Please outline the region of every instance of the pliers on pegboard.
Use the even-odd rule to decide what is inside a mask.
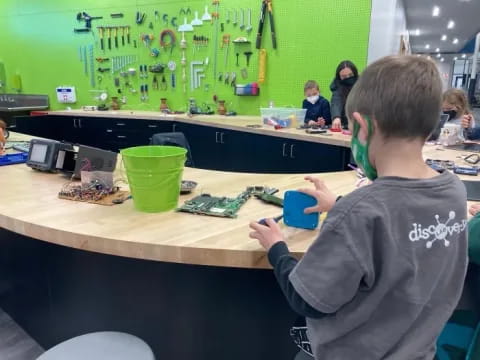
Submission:
[[[272,45],[275,50],[277,47],[276,36],[274,22],[272,6],[272,0],[262,0],[261,14],[256,41],[256,48],[259,49],[261,48],[261,44],[263,32],[267,9],[269,14],[271,34],[272,40]]]

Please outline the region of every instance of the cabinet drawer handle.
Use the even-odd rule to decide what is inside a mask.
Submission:
[[[172,132],[176,132],[176,124],[173,124],[172,127]]]
[[[110,129],[107,129],[106,131],[107,133],[111,133],[114,131]]]
[[[115,125],[120,126],[125,126],[125,123],[118,123]]]
[[[73,122],[74,128],[77,128],[77,122],[76,124],[77,119],[75,118],[73,118]]]
[[[122,139],[128,138],[126,137],[128,136],[121,135],[117,135],[117,138]]]
[[[284,142],[283,147],[282,153],[283,157],[286,157],[286,151],[285,153],[286,147],[287,144],[285,143]]]
[[[81,120],[83,119],[78,119],[78,127],[81,128],[82,128],[82,124]]]
[[[158,126],[156,125],[148,125],[149,128],[158,128]]]
[[[290,150],[290,158],[294,159],[293,153],[294,145],[291,145]]]
[[[221,144],[224,144],[223,138],[224,134],[223,131],[220,135],[220,140]]]
[[[220,143],[219,142],[218,138],[219,132],[216,132],[216,136],[215,139],[216,143]]]

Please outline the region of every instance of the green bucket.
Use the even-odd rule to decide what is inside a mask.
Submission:
[[[129,183],[135,208],[140,211],[153,213],[156,212],[168,211],[176,208],[180,192],[182,176],[186,157],[187,150],[181,147],[165,146],[140,146],[121,150],[126,173]]]

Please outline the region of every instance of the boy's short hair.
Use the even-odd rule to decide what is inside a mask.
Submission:
[[[346,107],[346,113],[350,120],[354,112],[358,112],[362,115],[376,121],[381,132],[386,138],[427,138],[438,124],[442,102],[442,83],[439,72],[434,62],[421,56],[386,56],[367,67],[353,88],[348,97]]]
[[[470,106],[468,101],[467,94],[463,90],[459,89],[449,89],[443,93],[443,102],[457,107],[459,115],[465,115],[470,113]]]
[[[319,90],[319,86],[317,82],[313,80],[310,80],[306,82],[304,86],[304,92],[305,92],[310,89],[315,89]]]
[[[7,125],[5,121],[1,119],[0,120],[0,129],[5,130],[6,130]]]

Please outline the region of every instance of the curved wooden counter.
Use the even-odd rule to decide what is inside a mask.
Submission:
[[[34,171],[24,165],[0,167],[0,187],[2,194],[0,205],[0,227],[30,237],[57,244],[90,251],[127,257],[168,262],[246,268],[269,268],[265,252],[256,241],[248,237],[250,221],[277,215],[282,211],[253,198],[243,206],[237,219],[225,219],[172,212],[155,214],[147,214],[136,211],[131,200],[121,205],[107,207],[58,199],[57,194],[67,180],[59,174],[47,174]],[[264,185],[280,189],[280,196],[284,191],[305,186],[304,175],[239,174],[186,168],[182,178],[198,182],[199,186],[193,194],[180,197],[180,203],[203,192],[234,197],[251,185]],[[345,194],[353,190],[357,179],[354,172],[318,174],[335,193]],[[286,230],[290,249],[298,258],[304,253],[316,236],[317,231],[305,231],[290,228]],[[450,151],[439,151],[436,146],[426,146],[425,157],[458,160],[460,152]],[[15,133],[12,140],[23,138]],[[119,170],[118,176],[125,177]]]

